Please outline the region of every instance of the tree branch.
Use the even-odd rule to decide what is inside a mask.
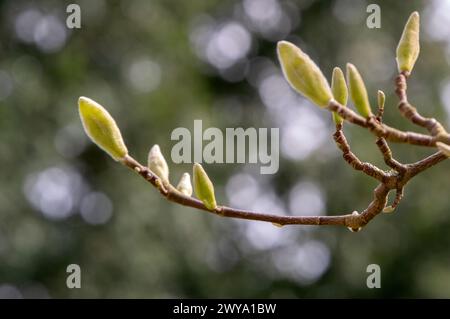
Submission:
[[[407,94],[407,79],[408,75],[404,72],[401,72],[396,78],[396,89],[395,91],[400,100],[398,108],[402,116],[409,120],[413,123],[428,130],[432,136],[444,135],[448,135],[442,124],[433,118],[428,118],[424,117],[418,112],[416,108],[411,105],[408,101]]]
[[[408,180],[429,168],[434,166],[439,163],[447,159],[447,156],[440,151],[437,152],[417,162],[411,164],[407,164],[407,170]]]
[[[363,172],[367,175],[378,180],[380,184],[375,188],[373,200],[361,214],[355,211],[353,213],[335,216],[292,216],[268,214],[233,208],[225,206],[218,206],[214,209],[207,208],[202,201],[184,194],[168,183],[162,180],[149,169],[127,154],[120,162],[134,171],[159,190],[160,194],[168,200],[179,204],[201,210],[224,217],[269,222],[276,226],[293,225],[336,225],[345,226],[354,231],[358,231],[383,211],[392,212],[399,204],[402,198],[405,185],[416,175],[446,159],[446,155],[439,151],[430,156],[415,163],[405,165],[394,159],[387,141],[397,142],[423,146],[432,147],[439,141],[450,145],[450,136],[435,119],[422,117],[407,101],[406,88],[406,76],[403,72],[397,77],[396,86],[396,92],[400,99],[399,109],[403,116],[420,126],[427,128],[431,136],[413,132],[406,132],[390,127],[382,122],[383,108],[379,106],[377,116],[370,116],[366,119],[334,100],[330,101],[327,107],[330,111],[334,111],[347,121],[367,129],[378,137],[376,144],[381,153],[386,164],[394,170],[394,172],[386,172],[369,163],[363,162],[352,152],[343,132],[341,123],[336,125],[336,131],[333,135],[334,140],[343,153],[344,160],[356,170]],[[386,207],[388,195],[391,190],[396,190],[396,196],[392,205]]]
[[[405,132],[391,127],[378,121],[375,116],[372,116],[367,119],[357,114],[350,109],[340,104],[334,100],[331,100],[327,106],[328,110],[335,112],[349,122],[364,128],[369,129],[375,136],[384,138],[387,140],[394,142],[431,147],[435,147],[437,141],[450,145],[450,134],[440,134],[435,136],[431,136],[414,132]]]
[[[271,222],[277,226],[292,225],[340,225],[350,227],[358,227],[358,217],[351,214],[336,216],[289,216],[266,214],[244,210],[237,209],[225,206],[218,206],[213,210],[208,209],[200,200],[185,195],[178,191],[172,186],[163,183],[158,176],[154,174],[146,167],[141,164],[132,157],[127,155],[121,162],[122,164],[136,172],[147,181],[160,191],[161,195],[171,201],[181,205],[190,207],[209,212],[223,217],[227,217],[267,222]]]
[[[217,206],[212,183],[201,166],[194,163],[194,186],[196,193],[202,201],[192,197],[192,188],[188,174],[186,185],[181,181],[179,187],[183,192],[176,189],[168,180],[168,166],[158,147],[154,146],[149,155],[149,169],[128,155],[128,151],[122,139],[120,131],[109,113],[99,104],[85,97],[79,98],[79,111],[86,132],[91,139],[116,160],[136,172],[159,191],[167,200],[224,217],[269,222],[276,226],[293,225],[338,225],[347,227],[353,231],[358,231],[382,212],[392,212],[399,204],[402,199],[405,186],[413,177],[447,159],[449,151],[439,143],[439,151],[423,159],[411,164],[403,164],[394,159],[388,141],[436,148],[438,141],[450,146],[450,135],[436,119],[423,117],[408,101],[407,92],[407,78],[417,58],[419,50],[418,34],[419,16],[417,11],[410,16],[397,49],[397,59],[399,70],[405,70],[396,77],[395,90],[400,100],[398,107],[401,115],[413,123],[428,130],[429,135],[413,132],[399,130],[383,123],[385,96],[382,91],[378,91],[378,109],[376,116],[372,114],[365,86],[360,74],[352,64],[347,65],[350,93],[360,115],[335,100],[336,99],[346,104],[348,96],[347,86],[341,70],[337,68],[333,71],[332,87],[330,88],[323,74],[305,53],[291,43],[284,41],[278,42],[278,52],[284,74],[291,86],[318,105],[336,113],[345,120],[368,130],[377,137],[376,144],[383,156],[384,162],[393,170],[385,171],[370,163],[362,162],[352,151],[342,129],[342,119],[335,116],[336,128],[333,138],[340,149],[346,162],[352,167],[379,181],[378,185],[373,192],[373,200],[360,214],[356,212],[335,216],[292,216],[268,214],[222,206]],[[389,194],[391,190],[396,190],[396,196],[391,206],[386,206]],[[311,88],[317,85],[316,89]]]
[[[147,181],[153,185],[159,191],[161,195],[170,201],[186,206],[201,210],[224,217],[243,219],[266,222],[270,222],[276,226],[293,225],[336,225],[345,226],[353,231],[357,231],[366,225],[384,209],[387,202],[387,197],[389,192],[396,187],[401,190],[408,180],[422,171],[442,161],[447,158],[440,152],[437,153],[421,161],[407,166],[407,174],[400,179],[400,175],[394,175],[390,177],[389,182],[380,183],[374,191],[374,198],[367,208],[360,214],[356,213],[333,216],[291,216],[268,214],[233,208],[225,206],[218,206],[213,210],[207,208],[200,200],[187,196],[175,189],[172,185],[165,183],[148,169],[133,158],[128,155],[120,161],[122,164],[136,172]],[[397,192],[397,197],[392,207],[397,206],[401,198],[401,193]]]
[[[396,171],[401,174],[404,174],[407,169],[404,165],[393,158],[392,152],[389,146],[384,138],[378,138],[376,142],[376,144],[381,152],[383,156],[383,158],[386,164],[387,165]]]
[[[376,179],[381,182],[383,182],[386,180],[387,176],[384,171],[383,171],[371,163],[363,162],[351,151],[350,146],[347,141],[342,129],[342,124],[336,124],[336,131],[333,135],[333,137],[340,150],[343,152],[343,157],[346,162],[352,167],[356,170],[364,172],[367,175]]]

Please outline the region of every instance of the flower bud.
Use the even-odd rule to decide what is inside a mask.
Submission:
[[[360,115],[366,118],[372,115],[371,109],[366,88],[362,78],[360,74],[356,68],[353,64],[347,63],[347,80],[349,87],[350,94],[353,102],[356,108]]]
[[[392,206],[386,206],[385,208],[384,206],[383,213],[390,213],[394,212],[395,208]]]
[[[348,97],[348,91],[344,75],[341,69],[336,66],[333,70],[331,86],[333,95],[335,100],[342,105],[345,106],[347,105]],[[333,112],[333,119],[336,124],[343,124],[343,119],[335,112]]]
[[[208,209],[213,210],[217,207],[214,191],[214,188],[212,183],[208,176],[201,165],[197,163],[194,163],[193,168],[193,179],[195,194],[203,203]]]
[[[155,144],[150,150],[148,154],[148,167],[150,170],[164,181],[168,182],[169,173],[169,169],[166,161],[164,157],[161,152],[159,145]]]
[[[187,196],[191,196],[193,192],[192,186],[191,184],[190,177],[189,173],[184,173],[181,178],[177,186],[177,190]]]
[[[450,157],[450,146],[446,144],[441,142],[437,142],[436,145],[440,151],[448,157]]]
[[[321,107],[325,107],[333,97],[328,82],[316,64],[312,61],[308,55],[303,52],[300,48],[289,42],[285,41],[280,41],[277,46],[278,56],[283,72],[284,76],[291,86],[293,88],[317,105]]]
[[[85,132],[93,142],[110,155],[114,160],[118,161],[124,158],[128,153],[127,147],[125,145],[119,129],[116,123],[106,109],[96,102],[86,97],[80,97],[78,101],[79,111],[80,116]]]
[[[413,12],[410,16],[405,26],[400,40],[396,52],[396,58],[399,72],[411,72],[418,57],[420,50],[419,34],[420,24],[420,18],[418,12]]]
[[[384,109],[385,101],[385,95],[383,91],[379,90],[378,89],[377,96],[377,100],[378,108],[380,109]]]

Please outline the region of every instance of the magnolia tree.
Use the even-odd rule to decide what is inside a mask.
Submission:
[[[346,69],[346,79],[340,67],[334,68],[330,85],[318,66],[298,47],[288,41],[280,41],[277,46],[278,56],[284,75],[291,87],[320,107],[331,111],[336,127],[333,137],[345,160],[351,167],[377,180],[380,184],[373,190],[373,199],[363,211],[334,216],[284,216],[244,210],[218,205],[215,197],[213,184],[202,166],[196,162],[193,166],[193,188],[189,173],[184,173],[176,187],[170,182],[168,165],[158,145],[154,145],[149,152],[147,166],[143,165],[130,156],[119,129],[111,115],[101,105],[86,97],[80,97],[78,102],[80,115],[85,131],[91,140],[117,161],[134,171],[154,186],[162,196],[173,202],[226,217],[269,222],[276,226],[293,225],[339,225],[348,227],[352,231],[358,231],[381,212],[392,213],[402,200],[404,188],[413,177],[450,157],[450,135],[436,119],[422,116],[408,100],[407,93],[407,80],[411,73],[420,51],[419,36],[420,19],[418,12],[413,12],[407,21],[396,51],[398,72],[395,82],[395,91],[399,99],[398,107],[400,114],[415,124],[428,130],[427,134],[399,130],[383,123],[385,95],[382,91],[378,91],[376,112],[372,110],[364,82],[356,67],[348,62]],[[351,150],[343,131],[344,121],[368,130],[376,137],[376,145],[382,154],[384,161],[391,169],[387,172],[370,163],[362,162]],[[435,153],[414,163],[404,164],[395,160],[387,142],[403,143],[438,149]],[[397,192],[392,204],[387,204],[388,196],[391,191]],[[357,112],[347,107],[349,94]],[[193,189],[197,198],[192,197]]]

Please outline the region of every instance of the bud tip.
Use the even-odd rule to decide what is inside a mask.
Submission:
[[[217,206],[214,191],[214,187],[212,183],[207,174],[203,168],[199,163],[194,163],[193,168],[193,172],[194,190],[197,197],[202,201],[206,208],[210,210],[214,210]]]
[[[164,157],[161,152],[160,148],[158,144],[154,144],[156,145],[153,145],[149,152],[148,157],[148,168],[159,177],[164,181],[168,182],[169,174],[169,169],[166,161]]]

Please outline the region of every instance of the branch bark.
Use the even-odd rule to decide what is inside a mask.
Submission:
[[[389,141],[393,142],[430,147],[436,147],[436,142],[440,141],[445,144],[450,145],[450,136],[448,133],[431,136],[419,133],[406,131],[406,132],[396,129],[378,121],[375,116],[372,116],[367,119],[357,114],[350,109],[340,104],[334,100],[331,100],[327,107],[331,111],[335,112],[347,121],[351,123],[367,129],[372,132],[375,136],[384,138]]]
[[[448,135],[442,124],[437,121],[436,119],[423,117],[414,106],[413,106],[408,102],[407,91],[407,81],[408,73],[402,72],[397,76],[396,81],[396,89],[395,91],[400,100],[398,108],[402,116],[409,120],[413,123],[428,130],[432,136],[443,136]]]
[[[165,184],[154,174],[147,168],[130,156],[126,156],[121,163],[132,170],[136,172],[148,182],[158,189],[162,196],[171,201],[182,205],[198,209],[224,217],[236,218],[256,221],[271,222],[277,226],[292,225],[340,225],[349,227],[357,225],[355,221],[356,217],[351,214],[336,216],[287,216],[261,213],[233,208],[225,206],[218,206],[213,210],[208,209],[201,201],[195,198],[187,196],[176,190],[173,186]]]

